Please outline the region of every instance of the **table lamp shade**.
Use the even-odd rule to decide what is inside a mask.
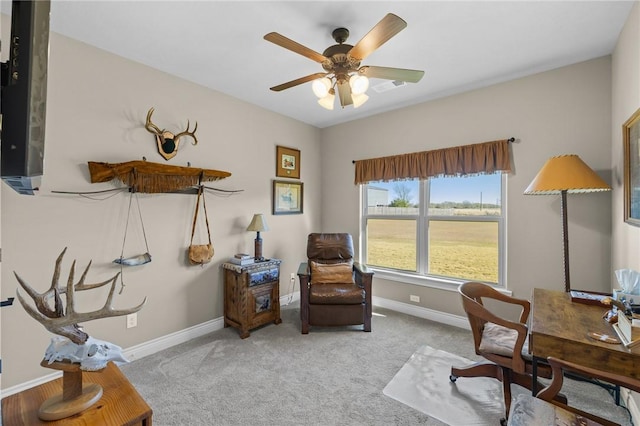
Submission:
[[[524,192],[524,194],[531,195],[542,195],[559,194],[563,191],[570,193],[582,193],[604,191],[611,190],[611,187],[603,180],[586,164],[576,155],[564,155],[550,158],[544,165]]]
[[[264,217],[264,214],[254,214],[253,218],[247,229],[247,231],[253,231],[260,232],[267,231],[270,229],[269,228]]]

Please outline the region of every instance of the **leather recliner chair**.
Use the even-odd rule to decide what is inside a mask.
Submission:
[[[308,235],[307,250],[308,263],[301,263],[298,271],[301,299],[300,304],[301,326],[302,334],[307,334],[310,326],[328,326],[363,325],[363,331],[370,332],[372,313],[371,292],[373,272],[367,266],[354,261],[353,241],[351,235],[346,233],[313,233]]]

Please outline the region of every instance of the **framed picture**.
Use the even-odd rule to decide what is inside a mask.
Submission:
[[[281,146],[276,146],[276,176],[300,179],[300,151],[295,149]]]
[[[625,222],[629,223],[636,226],[640,226],[640,108],[623,124],[624,156],[624,180]]]
[[[273,180],[273,215],[292,214],[299,214],[303,213],[303,182],[297,182],[283,181]]]

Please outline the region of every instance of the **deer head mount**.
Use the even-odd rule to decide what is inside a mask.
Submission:
[[[14,272],[20,285],[34,301],[36,309],[24,299],[18,290],[16,296],[28,314],[43,325],[50,332],[69,338],[72,342],[80,345],[85,343],[90,336],[79,327],[79,323],[97,319],[126,315],[137,312],[146,304],[146,298],[136,307],[120,310],[113,309],[111,305],[119,273],[106,281],[94,284],[85,284],[85,279],[91,265],[90,261],[78,282],[74,285],[75,264],[74,260],[69,273],[66,288],[60,288],[58,284],[60,273],[60,265],[67,249],[66,246],[57,259],[50,288],[41,294],[37,292]],[[111,282],[111,287],[105,303],[102,308],[95,311],[80,313],[75,311],[75,292],[94,289],[105,285]],[[62,294],[66,294],[66,310],[61,297]]]
[[[148,112],[146,121],[145,128],[156,136],[158,151],[162,157],[168,160],[172,158],[177,154],[179,143],[179,139],[183,136],[190,136],[194,139],[193,146],[198,143],[195,133],[197,129],[197,121],[192,132],[189,131],[190,124],[188,120],[187,129],[177,134],[159,128],[150,120],[154,110],[153,106]]]

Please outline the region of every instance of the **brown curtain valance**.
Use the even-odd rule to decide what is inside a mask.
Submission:
[[[501,140],[463,146],[384,157],[355,161],[355,184],[362,184],[374,181],[388,181],[408,179],[424,179],[436,176],[458,176],[482,173],[507,172],[511,171],[509,149],[509,139]]]

